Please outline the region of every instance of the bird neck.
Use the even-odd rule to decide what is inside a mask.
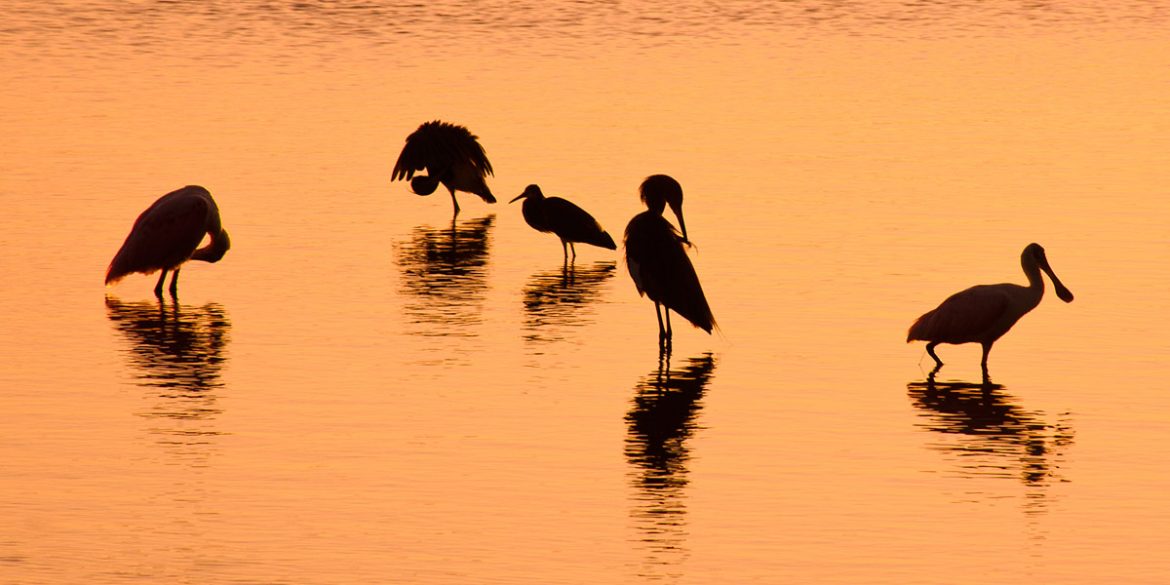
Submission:
[[[211,240],[208,245],[195,251],[191,256],[191,260],[198,260],[213,263],[219,261],[226,253],[230,248],[230,239],[225,229],[221,230],[217,233],[211,233]]]
[[[1022,260],[1022,266],[1029,283],[1028,288],[1036,293],[1037,297],[1042,296],[1045,287],[1043,277],[1041,273],[1041,269],[1037,261],[1031,256],[1025,256]]]

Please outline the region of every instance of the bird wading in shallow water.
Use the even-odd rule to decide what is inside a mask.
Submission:
[[[681,221],[681,186],[672,178],[665,175],[653,175],[641,184],[641,199],[649,208],[634,217],[626,227],[624,244],[627,267],[640,295],[648,296],[654,303],[658,320],[660,347],[670,348],[672,336],[669,313],[673,311],[710,334],[716,324],[696,273],[685,248],[686,239],[662,215],[667,204],[672,201],[678,201],[678,207],[672,206]]]
[[[907,341],[922,340],[927,342],[926,350],[937,364],[935,372],[944,364],[934,351],[939,343],[958,344],[978,342],[982,345],[982,367],[984,379],[988,377],[987,359],[992,345],[1013,327],[1018,320],[1038,305],[1044,293],[1043,271],[1052,280],[1057,296],[1065,302],[1071,302],[1075,297],[1061,282],[1050,266],[1043,247],[1033,242],[1025,248],[1021,256],[1021,265],[1030,285],[1024,286],[1010,283],[974,286],[950,296],[935,309],[919,317],[909,329]]]
[[[495,199],[485,181],[486,176],[494,173],[484,150],[477,138],[465,127],[436,120],[424,123],[408,137],[392,172],[392,181],[401,179],[410,180],[412,190],[418,195],[431,195],[441,182],[451,193],[455,216],[461,211],[454,193],[460,191],[476,194],[488,203],[496,203]],[[428,174],[415,176],[416,172],[426,169]]]
[[[161,300],[163,286],[168,270],[173,272],[169,289],[172,297],[177,296],[177,280],[181,265],[191,259],[213,263],[219,261],[231,247],[227,231],[222,228],[218,207],[208,191],[201,186],[187,186],[162,196],[138,217],[125,241],[109,265],[105,280],[107,285],[114,283],[129,274],[138,272],[146,274],[162,271],[154,291]],[[211,239],[207,246],[196,249],[206,233]]]
[[[513,199],[510,203],[523,199],[522,214],[528,225],[540,232],[553,233],[561,239],[566,264],[569,260],[569,250],[572,249],[572,259],[576,257],[574,243],[584,243],[616,251],[616,244],[612,238],[590,214],[570,201],[557,197],[546,197],[536,184],[528,186],[523,193]]]

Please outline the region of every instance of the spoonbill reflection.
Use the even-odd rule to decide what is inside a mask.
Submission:
[[[1030,284],[1026,287],[1010,283],[974,286],[951,296],[935,309],[919,317],[909,329],[907,341],[922,340],[928,342],[926,349],[937,365],[936,370],[944,365],[933,349],[940,343],[957,344],[977,342],[982,345],[982,370],[986,379],[988,354],[995,341],[1008,332],[1018,320],[1038,305],[1043,295],[1044,285],[1041,271],[1047,274],[1052,281],[1059,299],[1070,303],[1074,296],[1061,282],[1050,267],[1044,249],[1038,244],[1032,243],[1025,248],[1021,256],[1021,264]]]
[[[228,232],[222,228],[218,207],[208,191],[201,186],[187,186],[162,196],[138,217],[130,233],[108,267],[105,284],[112,284],[129,274],[137,272],[148,274],[162,270],[153,293],[161,299],[163,285],[168,270],[174,271],[169,289],[172,297],[177,296],[177,280],[181,265],[189,260],[198,260],[213,263],[219,261],[231,247]],[[211,238],[207,246],[197,249],[205,234]]]
[[[696,273],[684,247],[685,239],[662,215],[666,205],[675,192],[681,205],[681,188],[676,180],[664,175],[654,175],[645,180],[641,186],[641,199],[646,203],[648,210],[638,214],[628,224],[625,233],[626,262],[639,294],[647,296],[654,302],[658,319],[660,344],[669,347],[672,336],[669,314],[671,309],[699,328],[710,333],[716,324]],[[664,325],[662,312],[666,313]]]
[[[431,195],[441,182],[450,192],[456,216],[460,209],[455,197],[455,190],[476,194],[488,203],[496,203],[495,199],[485,181],[485,177],[494,173],[484,150],[477,138],[466,127],[437,120],[424,123],[408,137],[392,172],[392,181],[406,179],[411,181],[411,189],[418,195]],[[429,174],[415,176],[415,172],[425,169]]]
[[[569,249],[572,248],[572,258],[576,257],[574,243],[580,242],[616,251],[616,244],[612,238],[590,214],[570,201],[557,197],[546,197],[537,185],[533,184],[527,187],[522,194],[513,199],[510,203],[523,199],[522,214],[528,225],[540,232],[553,233],[561,239],[565,261],[569,260]]]

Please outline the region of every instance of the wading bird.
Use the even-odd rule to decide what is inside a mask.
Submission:
[[[988,355],[994,342],[1009,331],[1018,320],[1038,305],[1044,293],[1043,271],[1052,280],[1057,296],[1065,302],[1071,302],[1074,296],[1061,282],[1050,267],[1044,249],[1038,244],[1032,243],[1025,248],[1021,256],[1021,264],[1029,283],[1027,287],[1009,283],[974,286],[949,297],[935,309],[919,317],[909,329],[907,342],[918,340],[928,341],[926,349],[937,365],[935,369],[941,368],[943,363],[934,350],[939,343],[958,344],[977,342],[982,345],[982,367],[984,378],[988,375],[987,365]]]
[[[523,199],[522,214],[528,225],[540,232],[553,233],[561,239],[566,264],[569,259],[569,250],[572,249],[572,259],[576,257],[574,242],[584,243],[616,251],[616,244],[612,238],[590,214],[570,201],[557,197],[546,197],[537,185],[533,184],[527,187],[523,193],[513,199],[510,203]]]
[[[648,296],[654,302],[658,320],[660,345],[670,347],[672,335],[669,312],[673,310],[699,328],[710,333],[716,324],[694,268],[684,247],[685,239],[662,215],[670,196],[675,192],[681,204],[681,188],[676,180],[664,175],[654,175],[645,180],[641,186],[641,198],[649,209],[638,214],[627,225],[624,241],[627,267],[640,295]]]
[[[230,248],[230,240],[227,232],[222,228],[218,207],[208,191],[201,186],[187,186],[162,196],[139,216],[122,246],[108,267],[105,282],[111,284],[132,273],[150,274],[159,269],[161,273],[154,292],[161,300],[164,281],[168,270],[174,271],[169,289],[172,297],[177,296],[177,280],[181,265],[189,260],[198,260],[213,263],[219,261]],[[197,249],[205,234],[211,238],[207,246]]]
[[[485,181],[485,176],[493,174],[493,169],[476,137],[465,127],[436,120],[424,123],[408,137],[392,172],[392,181],[403,179],[410,180],[412,190],[418,195],[431,195],[441,182],[451,193],[455,216],[461,210],[455,198],[456,190],[476,194],[488,203],[496,203],[495,199]],[[415,172],[425,169],[428,174],[415,176]]]

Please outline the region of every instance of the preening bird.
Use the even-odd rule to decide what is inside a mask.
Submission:
[[[107,285],[116,282],[126,275],[137,272],[148,274],[162,270],[154,291],[160,299],[167,271],[174,271],[169,289],[172,296],[177,296],[177,280],[181,265],[189,260],[197,260],[214,263],[220,260],[230,248],[230,240],[227,231],[222,228],[218,207],[208,191],[201,186],[187,186],[162,196],[139,215],[124,243],[109,265],[105,281]],[[211,239],[207,246],[196,249],[206,233]]]
[[[682,234],[682,241],[686,244],[690,243],[688,237],[682,210],[683,196],[681,185],[672,177],[662,174],[658,174],[647,177],[642,184],[640,191],[641,201],[650,208],[661,208],[664,204],[669,206],[679,221],[679,228]]]
[[[1050,266],[1043,248],[1039,244],[1031,243],[1022,251],[1021,264],[1030,285],[1024,286],[1010,283],[974,286],[949,297],[935,309],[919,317],[909,329],[907,342],[918,340],[928,341],[926,349],[939,368],[944,364],[934,351],[939,343],[957,344],[977,342],[982,345],[982,370],[986,378],[988,355],[993,344],[1013,327],[1018,320],[1038,305],[1044,293],[1043,271],[1052,280],[1057,296],[1065,302],[1071,302],[1074,296],[1061,282]]]
[[[648,296],[655,304],[660,343],[669,347],[672,336],[669,314],[672,310],[709,334],[716,325],[694,268],[687,254],[684,244],[686,240],[662,215],[668,201],[677,193],[677,200],[681,206],[681,188],[676,180],[664,175],[655,175],[646,179],[641,186],[641,200],[646,203],[648,210],[638,214],[627,225],[624,242],[627,267],[640,295]],[[665,312],[665,327],[662,321]]]
[[[572,258],[576,256],[574,243],[584,243],[616,251],[616,244],[612,238],[590,214],[570,201],[557,197],[546,197],[537,185],[533,184],[527,187],[523,193],[513,199],[510,203],[523,199],[522,214],[528,225],[540,232],[553,233],[561,239],[566,263],[569,258],[569,249],[572,248]]]
[[[476,194],[488,203],[496,203],[495,199],[485,181],[485,177],[494,173],[484,150],[477,138],[466,127],[437,120],[424,123],[408,137],[392,172],[392,181],[401,179],[410,180],[412,190],[419,195],[431,195],[441,182],[450,192],[456,216],[460,209],[455,197],[456,190]],[[415,176],[415,172],[425,170],[429,174]]]

